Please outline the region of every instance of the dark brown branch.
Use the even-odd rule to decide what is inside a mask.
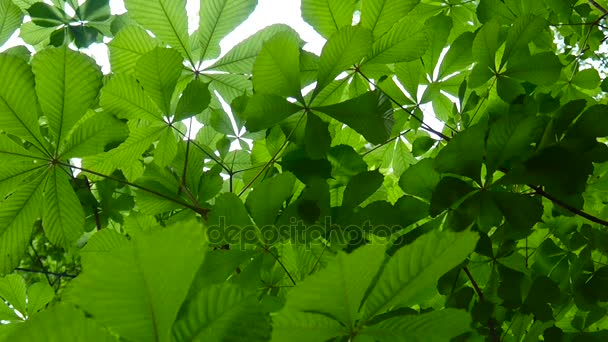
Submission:
[[[465,266],[462,268],[472,285],[479,298],[480,302],[484,302],[484,298],[483,293],[474,279],[468,268],[468,267]],[[493,342],[499,342],[500,339],[496,333],[495,326],[494,327],[494,322],[492,318],[488,319],[488,326],[490,330],[490,334]]]
[[[75,278],[78,276],[66,273],[60,273],[43,270],[38,270],[23,268],[17,267],[19,268],[15,268],[15,270],[23,272],[34,273],[43,274],[46,276],[50,275],[58,277]]]
[[[588,0],[589,3],[594,7],[605,15],[608,14],[608,10],[607,10],[602,6],[594,0]]]
[[[608,221],[604,220],[574,207],[562,201],[550,194],[546,192],[541,188],[537,186],[531,185],[527,185],[536,191],[536,193],[546,198],[552,202],[576,215],[583,217],[590,221],[606,226],[608,226]]]

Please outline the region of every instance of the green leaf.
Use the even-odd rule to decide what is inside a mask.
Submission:
[[[475,36],[472,32],[465,32],[456,38],[451,44],[440,65],[438,77],[441,79],[453,73],[458,72],[467,67],[473,63],[473,51],[471,47]]]
[[[91,21],[104,21],[110,18],[111,14],[111,8],[110,10],[109,0],[102,0],[94,1],[88,0],[76,9],[76,13],[79,15],[82,20]]]
[[[97,342],[116,342],[119,340],[114,337],[91,318],[85,318],[85,314],[81,311],[67,304],[60,304],[48,310],[36,315],[24,323],[17,326],[8,337],[7,341],[23,342],[36,341],[55,341],[76,342],[80,341]],[[67,326],[72,327],[69,329],[61,329]]]
[[[593,68],[582,70],[575,74],[572,80],[572,84],[584,89],[593,89],[597,88],[600,84],[600,77],[597,70]]]
[[[168,115],[171,111],[171,100],[174,89],[181,75],[183,68],[181,56],[175,50],[157,47],[139,58],[135,68],[135,76],[143,88],[145,93],[155,102],[164,114]]]
[[[484,140],[486,130],[485,125],[477,124],[456,135],[438,154],[435,160],[435,167],[438,172],[443,173],[452,173],[468,177],[480,183],[480,176],[482,160],[484,153],[484,146],[480,142]]]
[[[21,187],[7,199],[0,203],[0,275],[12,272],[14,268],[18,266],[27,248],[28,248],[34,221],[39,218],[42,200],[42,190],[40,185],[44,177],[38,177],[36,180]]]
[[[510,224],[513,230],[527,232],[538,222],[539,222],[543,213],[543,207],[541,202],[529,196],[521,194],[506,192],[492,192],[492,196],[497,205],[505,217],[506,222]],[[522,236],[516,236],[516,238],[522,238]]]
[[[185,88],[180,98],[176,108],[174,121],[178,122],[200,113],[207,108],[211,100],[211,94],[209,90],[209,84],[201,81],[197,79],[193,79]]]
[[[384,176],[379,171],[376,170],[372,171],[367,171],[353,176],[347,185],[344,191],[342,206],[346,208],[353,208],[365,201],[369,197],[379,189],[384,180]]]
[[[380,0],[378,1],[365,1],[362,3],[361,16],[361,25],[366,28],[372,31],[374,40],[376,40],[389,30],[393,25],[408,14],[421,0]]]
[[[283,207],[283,203],[292,195],[296,179],[292,173],[283,173],[274,177],[265,179],[261,182],[257,184],[248,196],[246,202],[246,206],[257,225],[261,227],[274,224],[280,209]]]
[[[5,301],[12,305],[16,310],[20,312],[22,316],[27,316],[26,305],[26,286],[25,281],[20,275],[16,274],[10,274],[0,279],[0,298]]]
[[[421,136],[417,138],[413,141],[412,148],[412,153],[414,157],[417,157],[422,155],[428,151],[429,149],[433,147],[436,142],[435,139],[432,138],[428,136]]]
[[[37,25],[44,27],[56,27],[69,22],[69,18],[66,13],[59,8],[42,2],[36,2],[27,9],[28,14],[32,18],[32,22]]]
[[[36,54],[32,61],[32,68],[35,75],[36,85],[36,91],[42,110],[48,121],[50,130],[56,138],[55,147],[60,149],[60,144],[77,122],[93,104],[97,97],[101,84],[102,73],[94,60],[87,56],[70,50],[66,47],[46,49]]]
[[[20,9],[10,0],[0,0],[0,47],[11,37],[15,30],[19,28],[22,22],[23,18],[23,14]]]
[[[606,114],[607,105],[597,105],[589,107],[578,119],[567,132],[567,137],[603,137],[608,136],[608,130],[606,125],[608,122]]]
[[[302,0],[301,9],[303,19],[308,23],[319,33],[324,37],[328,38],[342,27],[352,25],[352,20],[356,5],[356,0]]]
[[[442,310],[428,312],[418,315],[410,315],[398,316],[387,319],[373,325],[364,327],[359,334],[365,336],[370,336],[379,341],[432,341],[436,342],[447,341],[470,330],[471,320],[470,316],[465,311],[453,309],[446,309]]]
[[[348,330],[341,325],[338,321],[319,314],[299,312],[295,311],[283,310],[281,313],[273,317],[273,341],[288,341],[299,342],[322,341],[327,341],[340,336],[345,336],[349,334]]]
[[[78,198],[71,185],[68,176],[65,171],[59,167],[55,167],[51,172],[47,178],[44,192],[43,213],[42,217],[44,230],[48,238],[53,244],[61,246],[67,249],[72,246],[75,241],[77,241],[84,232],[84,212]]]
[[[445,210],[451,207],[465,196],[475,190],[472,186],[460,179],[448,176],[441,179],[441,180],[437,185],[433,193],[429,210],[431,216],[435,217]]]
[[[290,27],[284,24],[274,24],[257,32],[239,43],[213,64],[205,69],[223,71],[235,73],[242,73],[251,74],[256,59],[266,41],[280,32],[288,32],[298,38],[298,34]]]
[[[145,30],[138,26],[133,25],[129,25],[119,31],[111,42],[107,44],[109,51],[109,58],[113,72],[118,74],[125,73],[132,74],[135,70],[136,65],[139,58],[152,50],[159,45],[157,41],[148,34]]]
[[[501,44],[500,33],[500,25],[495,19],[484,24],[479,30],[475,36],[472,47],[472,53],[473,57],[478,64],[480,68],[489,68],[493,70],[496,70],[495,56],[497,51]]]
[[[300,85],[299,57],[300,57],[298,40],[288,31],[284,32],[279,32],[266,41],[254,64],[252,82],[256,93],[265,94],[272,94],[286,96],[295,96],[299,99],[301,98]]]
[[[63,295],[65,301],[74,303],[93,316],[97,321],[113,330],[123,338],[141,341],[169,341],[172,326],[182,302],[186,297],[189,286],[204,257],[202,231],[200,225],[194,222],[186,223],[182,223],[136,235],[128,244],[95,257],[89,258],[82,273],[70,285]],[[112,289],[121,289],[121,291],[112,291]]]
[[[257,5],[258,0],[232,1],[228,0],[213,0],[209,1],[201,1],[199,16],[203,19],[200,22],[198,33],[202,51],[201,56],[202,60],[216,59],[220,53],[219,43],[227,34],[233,30],[249,16]]]
[[[433,191],[440,180],[440,175],[434,168],[434,159],[422,159],[422,160],[408,168],[401,176],[399,181],[399,185],[405,193],[421,197],[425,199],[430,200]]]
[[[524,58],[511,59],[507,66],[507,69],[504,75],[523,80],[540,85],[552,85],[559,79],[562,65],[558,57],[553,52],[543,52]]]
[[[329,123],[322,120],[316,115],[311,112],[307,114],[305,141],[306,153],[313,159],[320,159],[326,156],[330,148],[332,138],[329,131]]]
[[[502,117],[490,126],[486,147],[486,163],[489,175],[503,166],[509,167],[512,162],[522,160],[533,151],[532,144],[536,142],[541,137],[543,126],[543,121],[539,118],[534,116],[516,115],[509,114]]]
[[[119,118],[134,119],[142,119],[153,122],[164,121],[161,113],[157,107],[151,102],[135,78],[129,75],[123,74],[115,74],[103,88],[101,92],[100,103],[103,108],[110,113],[115,115]]]
[[[424,299],[430,290],[434,290],[438,279],[444,274],[465,260],[474,249],[479,238],[478,234],[469,231],[460,233],[433,231],[424,235],[411,244],[401,248],[390,258],[375,286],[371,291],[365,302],[363,309],[365,313],[364,317],[369,318],[395,307],[409,306]]]
[[[228,340],[269,341],[272,330],[270,316],[258,302],[255,293],[249,294],[237,286],[227,283],[211,286],[200,291],[198,295],[187,304],[187,308],[183,316],[175,324],[173,331],[173,337],[178,341],[224,341]]]
[[[358,97],[338,104],[320,107],[315,107],[312,109],[322,112],[347,125],[365,137],[370,142],[374,144],[380,144],[389,139],[393,123],[393,111],[390,100],[381,92],[377,91],[370,91]]]
[[[4,132],[0,136],[0,154],[2,161],[0,164],[0,198],[5,198],[6,195],[19,187],[24,180],[32,176],[33,173],[40,172],[46,165],[39,160],[42,156],[27,150],[10,138]]]
[[[548,26],[547,21],[542,17],[530,15],[528,15],[517,18],[508,32],[504,50],[500,66],[502,68],[513,55],[522,51],[528,52],[528,44],[542,33]]]
[[[384,248],[380,246],[367,245],[356,250],[350,254],[341,253],[324,269],[307,278],[304,282],[295,287],[288,295],[285,311],[298,311],[319,313],[333,318],[351,328],[355,327],[356,322],[359,318],[359,307],[366,291],[384,259]]]
[[[187,0],[126,0],[125,5],[128,11],[130,17],[149,30],[158,38],[165,43],[178,50],[189,62],[194,63],[188,37],[188,19],[185,6]]]
[[[429,46],[429,39],[427,30],[423,23],[421,18],[407,16],[402,18],[399,22],[395,23],[389,31],[379,39],[375,41],[372,47],[372,51],[368,57],[368,63],[379,64],[386,64],[412,61],[422,56],[426,51]]]
[[[34,76],[28,64],[21,58],[4,54],[0,54],[0,93],[0,125],[3,131],[20,136],[28,140],[44,150],[43,139],[41,135],[38,120],[37,102],[34,81]]]
[[[342,72],[347,68],[359,63],[370,51],[372,40],[371,32],[363,27],[357,26],[347,26],[333,34],[323,48],[318,65],[317,80],[317,85],[313,94],[313,98]]]
[[[525,94],[525,90],[522,84],[518,81],[512,78],[508,77],[498,77],[496,82],[497,86],[497,93],[506,103],[511,103],[515,100],[521,95]]]
[[[126,124],[105,112],[98,112],[89,110],[79,121],[71,132],[66,138],[65,143],[59,151],[60,155],[65,159],[76,157],[84,157],[97,154],[103,152],[107,144],[121,141],[128,136],[128,130]]]
[[[273,126],[302,109],[300,106],[291,103],[281,96],[271,95],[254,95],[248,99],[247,105],[242,115],[248,131],[253,132],[259,131]]]
[[[28,289],[27,313],[30,317],[36,313],[41,310],[54,298],[55,294],[54,290],[48,283],[43,281],[32,284]]]
[[[210,243],[215,244],[224,244],[229,243],[234,244],[243,242],[235,239],[242,237],[242,234],[236,236],[227,234],[229,229],[232,234],[234,228],[239,232],[251,228],[253,224],[244,204],[239,197],[232,193],[223,193],[216,198],[214,207],[209,216],[208,225],[210,227],[207,231]]]

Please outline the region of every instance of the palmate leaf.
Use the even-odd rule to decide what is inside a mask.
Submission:
[[[200,60],[208,60],[217,58],[220,53],[219,43],[225,36],[240,24],[250,15],[257,5],[258,0],[229,1],[231,0],[212,0],[208,1],[201,1],[199,16],[201,18],[198,32],[201,51]]]
[[[16,310],[24,316],[27,315],[26,305],[26,286],[25,281],[22,277],[17,274],[10,274],[0,279],[0,300],[5,301],[12,305]]]
[[[23,14],[19,7],[18,7],[10,0],[0,0],[0,46],[4,44],[10,37],[17,28],[22,24]]]
[[[170,341],[170,331],[182,302],[186,297],[191,282],[204,257],[202,231],[200,225],[194,222],[182,223],[165,228],[154,229],[148,233],[141,232],[133,237],[130,242],[101,255],[88,258],[81,275],[75,279],[64,293],[64,300],[75,304],[94,316],[96,320],[119,334],[123,338],[139,341]]]
[[[39,176],[32,182],[21,187],[9,197],[0,203],[0,274],[5,274],[11,272],[19,263],[28,246],[32,231],[33,222],[40,217],[42,200],[42,190],[41,183],[46,178]]]
[[[361,22],[362,26],[372,31],[374,40],[376,40],[389,30],[393,25],[408,14],[421,0],[380,0],[372,1],[368,0],[362,2],[361,17]]]
[[[37,171],[40,172],[45,165],[40,159],[44,159],[44,156],[39,154],[36,150],[32,151],[27,150],[18,144],[4,133],[0,133],[0,160],[3,160],[0,164],[0,198],[4,198],[4,196],[19,186],[21,182],[34,175]]]
[[[430,341],[437,342],[448,341],[457,336],[470,330],[471,318],[464,310],[444,309],[425,313],[418,315],[410,315],[398,316],[390,318],[373,325],[364,327],[360,333],[363,336],[369,336],[378,341],[412,341],[417,342]]]
[[[353,14],[355,10],[357,1],[355,0],[303,0],[301,4],[302,17],[307,22],[318,32],[324,37],[329,38],[335,32],[345,26],[350,26],[352,23]]]
[[[313,107],[313,109],[322,112],[347,125],[365,137],[370,142],[374,144],[380,144],[384,142],[389,138],[393,124],[393,110],[389,99],[382,93],[378,91],[370,91],[358,97],[338,104],[320,107]]]
[[[216,70],[237,73],[242,73],[251,74],[256,59],[266,41],[280,32],[288,32],[297,38],[297,33],[290,27],[284,24],[274,24],[259,31],[241,42],[235,46],[222,57],[213,64],[205,69],[208,70]]]
[[[79,200],[70,183],[70,179],[65,170],[59,167],[55,167],[50,172],[46,180],[46,185],[44,191],[43,213],[42,218],[44,231],[49,240],[55,245],[61,246],[67,249],[84,233],[84,212]]]
[[[0,126],[3,131],[19,136],[29,141],[43,150],[45,149],[44,140],[41,135],[38,120],[37,100],[35,91],[34,76],[29,65],[22,59],[18,57],[5,54],[0,54],[0,94]]]
[[[356,250],[350,254],[341,253],[325,268],[311,276],[288,293],[286,307],[277,315],[281,316],[284,312],[288,317],[290,311],[296,311],[314,313],[333,318],[343,324],[348,328],[353,328],[360,315],[359,310],[362,300],[366,291],[384,259],[385,249],[381,246],[367,245]]]
[[[94,60],[87,56],[73,51],[64,46],[60,48],[48,48],[36,54],[32,61],[32,68],[35,75],[36,85],[36,91],[42,110],[48,121],[50,130],[56,140],[55,147],[60,149],[60,144],[68,134],[78,120],[94,102],[101,87],[101,72]]]
[[[129,25],[120,30],[108,45],[110,63],[114,73],[127,73],[131,74],[135,71],[135,67],[139,58],[159,45],[158,41],[151,37],[145,30],[138,26],[133,25]]]
[[[396,63],[412,61],[422,56],[426,51],[429,46],[429,39],[427,30],[421,17],[411,15],[402,18],[399,22],[395,23],[387,33],[373,43],[372,50],[368,57],[367,63],[380,64]]]
[[[182,58],[176,50],[164,48],[156,47],[138,59],[135,70],[135,76],[143,88],[145,93],[153,100],[165,115],[171,114],[171,100],[173,92],[183,69]]]
[[[512,56],[518,53],[529,51],[528,44],[540,35],[548,26],[547,21],[542,17],[530,15],[528,15],[517,18],[508,32],[505,47],[501,61],[500,66],[502,68]]]
[[[100,101],[102,108],[110,113],[115,115],[120,118],[133,119],[141,119],[153,122],[163,121],[162,113],[159,110],[149,99],[135,78],[129,75],[123,74],[116,74],[110,80],[102,89]]]
[[[417,239],[411,244],[401,248],[391,257],[374,287],[366,299],[363,307],[364,317],[369,318],[398,306],[410,306],[414,303],[418,303],[426,297],[430,291],[434,290],[437,280],[444,274],[465,260],[475,248],[479,235],[470,231],[455,233],[447,231],[440,232],[435,230]]]
[[[108,143],[123,141],[128,135],[128,129],[126,124],[105,112],[98,112],[90,110],[80,119],[70,134],[66,138],[65,144],[60,148],[59,153],[64,159],[78,157],[80,158],[93,155],[104,152],[104,148]]]
[[[317,85],[313,94],[313,98],[339,74],[347,68],[359,63],[370,51],[372,40],[371,32],[369,30],[359,26],[349,26],[341,29],[332,35],[324,47],[321,54],[318,65],[317,80]]]
[[[299,50],[299,40],[288,31],[277,33],[275,36],[267,40],[256,60],[254,65],[252,82],[254,88],[257,93],[287,96],[294,96],[301,100],[299,62],[300,55]]]
[[[188,20],[185,7],[187,0],[126,0],[125,5],[128,11],[130,17],[149,30],[163,42],[178,50],[189,62],[194,63],[188,37]]]
[[[242,289],[229,283],[219,285],[215,285],[202,289],[187,305],[185,312],[175,324],[173,331],[173,336],[176,341],[236,341],[240,340],[255,341],[269,341],[272,329],[269,315],[258,302],[255,293],[247,293]]]
[[[118,342],[117,338],[113,336],[91,318],[85,318],[85,314],[81,311],[68,304],[60,304],[48,310],[43,312],[22,324],[18,325],[7,338],[6,341],[17,341],[21,342],[32,341],[58,341],[75,342],[79,341],[102,342]]]

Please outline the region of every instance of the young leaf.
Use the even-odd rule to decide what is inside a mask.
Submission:
[[[36,91],[42,110],[48,121],[50,130],[55,138],[55,148],[60,148],[63,141],[75,124],[86,112],[96,99],[100,88],[102,75],[100,69],[90,57],[70,50],[66,47],[46,49],[36,54],[32,61],[32,68],[35,75],[36,85]]]
[[[211,0],[209,1],[201,1],[199,16],[201,18],[198,32],[201,51],[200,56],[202,60],[208,60],[217,58],[220,54],[219,43],[226,35],[244,21],[252,12],[257,4],[257,0],[232,1],[228,0]]]

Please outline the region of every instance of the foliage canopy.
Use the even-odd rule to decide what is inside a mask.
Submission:
[[[200,27],[189,35],[185,0],[124,0],[128,13],[112,16],[108,0],[0,0],[0,46],[17,30],[29,47],[16,46],[0,54],[0,341],[538,341],[608,341],[608,118],[605,44],[608,2],[601,0],[301,0],[302,17],[327,40],[320,56],[304,49],[305,43],[288,25],[270,25],[225,52],[218,44],[254,11],[258,1],[205,0],[200,3]],[[107,40],[112,72],[105,76],[95,61],[78,50]],[[191,136],[193,119],[204,126]],[[443,128],[428,125],[434,114]]]

